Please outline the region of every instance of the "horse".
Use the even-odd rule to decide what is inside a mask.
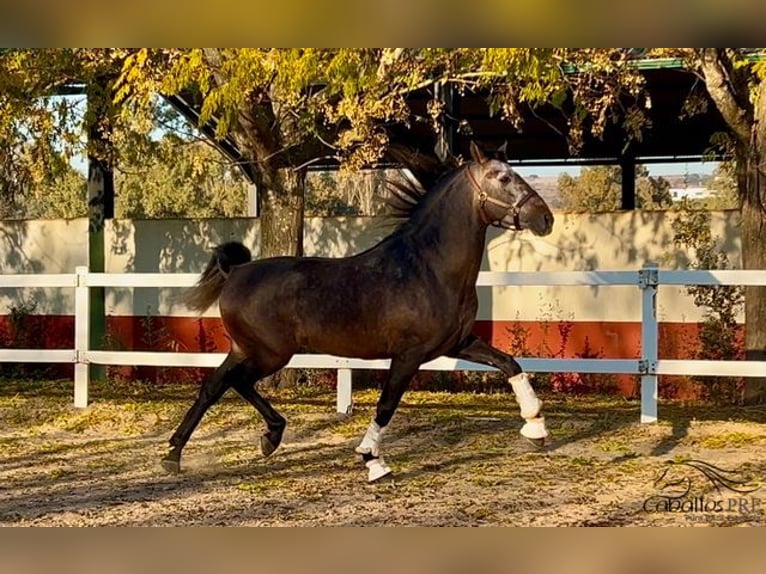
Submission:
[[[180,472],[181,453],[204,414],[231,387],[260,413],[267,427],[260,440],[261,452],[266,458],[279,447],[287,422],[256,389],[255,383],[284,367],[295,353],[313,353],[365,359],[390,359],[390,367],[376,406],[376,412],[357,448],[368,471],[368,482],[373,482],[393,472],[381,454],[382,439],[409,383],[422,364],[444,355],[497,367],[507,376],[525,421],[520,431],[522,436],[542,447],[548,434],[540,402],[517,360],[472,334],[478,303],[475,285],[485,247],[485,233],[490,225],[546,236],[551,233],[555,217],[540,195],[502,160],[487,154],[474,142],[470,144],[470,160],[446,173],[426,191],[413,184],[397,184],[399,198],[415,200],[404,204],[406,217],[390,234],[372,248],[352,256],[340,258],[298,257],[275,257],[252,261],[251,253],[242,243],[230,242],[217,247],[195,286],[186,293],[186,306],[201,313],[218,301],[222,323],[232,343],[229,354],[202,388],[170,440],[170,449],[160,463],[168,473]]]

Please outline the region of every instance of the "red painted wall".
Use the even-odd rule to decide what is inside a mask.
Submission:
[[[517,356],[573,358],[636,358],[640,356],[640,324],[627,322],[554,322],[478,321],[474,332],[498,348]],[[219,318],[109,316],[107,323],[106,348],[118,350],[150,350],[196,352],[226,352],[229,347],[228,339]],[[43,316],[31,315],[23,318],[23,325],[15,329],[7,316],[0,317],[0,343],[3,347],[61,349],[73,348],[74,320],[73,316]],[[569,374],[550,374],[546,380],[552,390],[573,393],[616,392],[626,396],[638,396],[638,377],[627,375],[585,375]],[[686,323],[661,323],[659,358],[696,358],[698,351],[698,325]],[[171,369],[152,367],[114,367],[109,369],[110,376],[161,382],[198,381],[208,374],[208,369]],[[663,377],[660,387],[664,397],[691,398],[699,394],[699,386],[683,377]],[[47,366],[45,373],[53,376],[72,377],[72,365]],[[40,373],[39,366],[21,366],[31,374]],[[434,378],[432,374],[421,374],[422,379]]]

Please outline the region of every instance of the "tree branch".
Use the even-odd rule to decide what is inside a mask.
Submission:
[[[737,93],[735,85],[729,77],[728,71],[724,62],[725,55],[723,49],[713,48],[704,48],[701,52],[700,67],[703,74],[708,92],[724,119],[738,139],[744,143],[748,143],[750,139],[753,116],[753,110],[740,105],[739,101],[748,101],[747,94]]]
[[[280,147],[266,119],[258,108],[259,104],[248,99],[241,101],[237,107],[236,124],[231,131],[231,136],[245,157],[257,164],[262,176],[271,177],[271,171],[277,168],[268,161]],[[213,76],[218,88],[226,83],[226,79],[220,72],[223,62],[223,56],[218,48],[204,48],[203,54],[212,71]]]

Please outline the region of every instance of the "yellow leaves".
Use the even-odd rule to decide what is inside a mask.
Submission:
[[[199,155],[194,155],[191,159],[191,164],[190,166],[191,170],[191,174],[193,178],[197,178],[204,174],[206,170],[206,163],[203,158]]]
[[[759,60],[754,63],[752,67],[753,72],[756,77],[760,81],[766,81],[766,57],[763,59]]]
[[[113,97],[114,102],[119,104],[125,101],[132,93],[136,92],[135,87],[136,82],[143,81],[143,70],[146,60],[146,49],[141,49],[138,53],[129,55],[125,60],[119,76],[115,83],[115,93]]]

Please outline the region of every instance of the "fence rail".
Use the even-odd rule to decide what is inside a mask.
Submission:
[[[636,359],[589,359],[517,358],[523,369],[527,372],[628,374],[641,375],[641,422],[654,422],[658,420],[658,375],[682,375],[766,377],[766,361],[669,360],[658,358],[657,288],[661,285],[749,285],[766,286],[766,270],[709,270],[679,271],[661,270],[654,264],[648,264],[639,270],[631,271],[505,272],[480,272],[477,282],[478,287],[538,286],[637,286],[641,297],[641,356]],[[223,360],[225,353],[195,353],[107,351],[89,349],[90,287],[160,288],[192,286],[198,278],[198,274],[129,273],[90,273],[86,267],[78,267],[74,274],[20,275],[0,275],[0,288],[75,288],[75,348],[63,350],[19,349],[0,349],[0,362],[71,363],[75,365],[74,402],[76,407],[86,407],[88,403],[89,365],[129,365],[187,367],[217,367]],[[348,412],[352,404],[351,369],[388,369],[390,360],[364,360],[323,355],[303,355],[295,355],[286,368],[338,369],[336,409],[340,412]],[[421,366],[423,370],[451,371],[455,370],[488,371],[494,368],[462,360],[442,357]]]

